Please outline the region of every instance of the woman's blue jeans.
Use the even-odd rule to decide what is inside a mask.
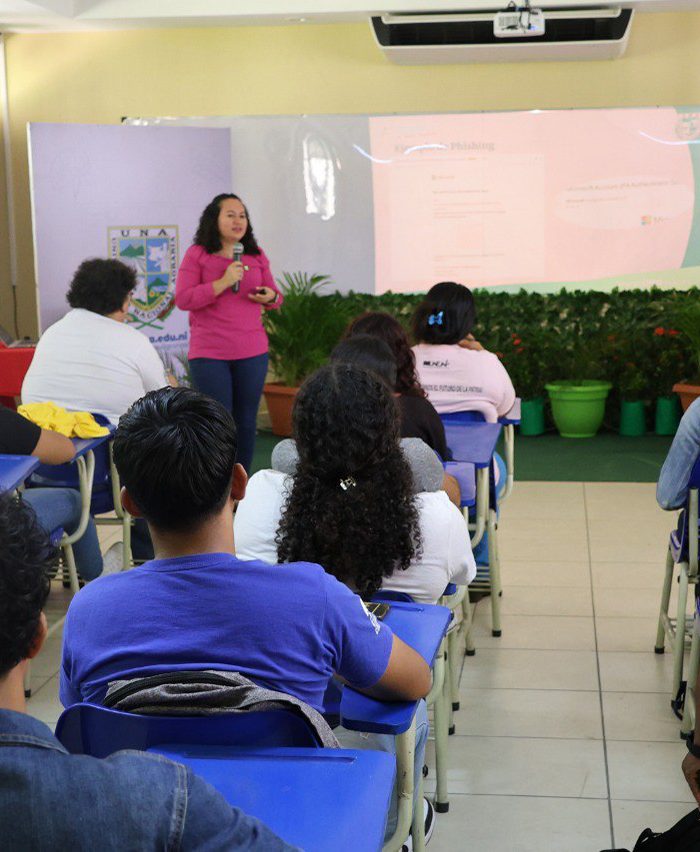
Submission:
[[[77,490],[66,488],[30,488],[21,493],[23,500],[32,507],[42,528],[49,535],[60,526],[69,535],[77,529],[81,514],[81,495]],[[101,574],[103,566],[102,556],[94,520],[90,517],[84,535],[73,545],[73,549],[77,570],[83,580],[91,581]]]
[[[257,414],[268,366],[268,352],[258,356],[230,361],[206,358],[189,359],[189,363],[195,388],[222,403],[232,414],[237,428],[238,444],[237,461],[250,473],[255,443]]]

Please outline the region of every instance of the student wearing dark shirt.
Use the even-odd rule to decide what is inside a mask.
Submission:
[[[59,849],[82,850],[164,849],[255,850],[259,852],[292,852],[292,847],[283,842],[259,821],[230,806],[217,791],[185,767],[158,756],[131,752],[117,753],[103,760],[83,755],[70,755],[42,722],[27,715],[23,687],[27,660],[38,655],[46,635],[46,620],[42,612],[49,590],[48,574],[55,566],[55,552],[24,503],[0,494],[0,752],[0,824],[3,828],[2,848],[8,852],[31,849],[40,852]]]
[[[56,465],[68,462],[74,457],[75,451],[73,444],[68,438],[58,433],[43,429],[11,409],[0,405],[0,453],[14,455],[33,455],[45,464]],[[60,527],[70,534],[75,531],[80,521],[82,504],[80,493],[76,490],[68,488],[33,488],[23,491],[23,500],[33,508],[42,527],[48,534]],[[77,570],[83,580],[89,581],[100,575],[103,569],[103,560],[94,521],[91,517],[84,534],[73,546]]]

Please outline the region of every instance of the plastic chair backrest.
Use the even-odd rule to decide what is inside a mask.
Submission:
[[[450,413],[440,414],[440,417],[443,423],[457,423],[480,422],[485,422],[485,417],[481,411],[471,410],[462,411]]]
[[[390,590],[385,590],[381,589],[374,593],[371,600],[378,602],[396,602],[413,603],[415,602],[411,595],[403,592]]]
[[[696,460],[692,469],[691,472],[688,484],[688,488],[691,489],[693,488],[700,489],[700,455]]]
[[[280,709],[205,716],[148,716],[133,714],[89,704],[76,704],[64,711],[57,723],[56,736],[68,751],[74,754],[86,754],[103,758],[117,751],[128,749],[143,751],[161,744],[182,744],[272,747],[321,747],[315,733],[303,717],[288,710]]]

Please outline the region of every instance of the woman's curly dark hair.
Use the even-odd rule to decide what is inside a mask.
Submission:
[[[33,510],[27,505],[7,494],[0,494],[0,679],[28,656],[37,635],[41,613],[47,599],[50,587],[49,572],[56,566],[57,552],[50,544],[48,536],[39,525]]]
[[[418,516],[413,495],[411,471],[400,449],[398,409],[390,390],[377,376],[354,365],[335,363],[321,368],[304,382],[296,398],[293,413],[293,427],[299,458],[290,493],[284,508],[276,540],[280,561],[309,561],[321,564],[325,570],[367,598],[380,588],[383,578],[405,569],[422,552]]]
[[[74,274],[66,297],[70,307],[88,310],[104,316],[111,314],[122,309],[125,301],[137,284],[136,273],[133,267],[115,259],[92,258],[82,262]]]
[[[343,339],[347,339],[356,335],[363,334],[374,336],[386,342],[392,351],[396,360],[397,376],[395,391],[403,395],[427,397],[417,377],[415,357],[406,331],[399,321],[389,313],[377,311],[369,311],[360,315],[351,321],[344,334]]]
[[[213,198],[211,202],[206,206],[200,217],[198,227],[193,240],[194,244],[202,246],[208,254],[213,254],[221,250],[222,246],[218,223],[219,214],[222,202],[227,199],[234,199],[240,201],[244,208],[248,223],[246,232],[241,239],[245,255],[260,255],[260,249],[254,234],[253,227],[246,205],[242,201],[239,196],[231,193],[221,193]]]

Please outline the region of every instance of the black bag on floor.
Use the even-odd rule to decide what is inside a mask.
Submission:
[[[636,843],[632,852],[700,852],[700,810],[696,808],[685,816],[670,829],[662,833],[655,833],[648,828],[643,831]],[[629,850],[619,849],[617,850],[603,850],[603,852],[629,852]]]

